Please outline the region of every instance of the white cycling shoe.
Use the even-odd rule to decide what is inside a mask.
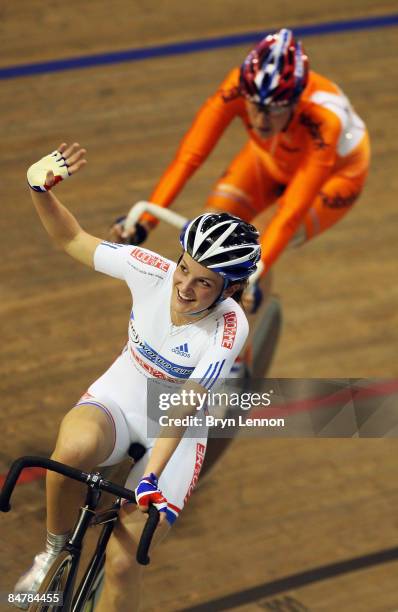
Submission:
[[[41,552],[35,556],[33,564],[29,570],[20,577],[14,587],[14,594],[31,592],[29,593],[36,593],[39,588],[58,553]],[[18,608],[27,610],[29,606],[29,602],[17,602],[17,601],[12,604]]]

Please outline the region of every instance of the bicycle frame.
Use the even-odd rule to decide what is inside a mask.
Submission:
[[[100,490],[88,488],[84,506],[80,508],[78,519],[73,529],[72,534],[65,546],[64,549],[71,553],[72,559],[72,563],[65,587],[63,606],[63,610],[69,610],[71,606],[74,588],[78,569],[81,555],[83,541],[85,534],[91,523],[93,517],[93,513],[97,506],[101,496]]]
[[[122,498],[132,502],[136,503],[134,492],[104,479],[100,473],[88,473],[47,458],[26,456],[14,461],[8,473],[2,490],[0,494],[0,511],[7,512],[11,510],[10,499],[22,469],[26,467],[41,467],[58,473],[83,483],[88,487],[84,506],[80,508],[79,515],[70,537],[63,550],[70,554],[72,560],[71,565],[64,588],[64,600],[62,609],[66,612],[81,612],[90,592],[91,588],[103,561],[105,550],[114,526]],[[88,568],[73,600],[73,594],[81,553],[84,536],[93,519],[94,512],[99,502],[103,490],[119,497],[111,508],[110,521],[103,529],[99,538],[96,549]],[[152,505],[149,509],[149,516],[142,533],[136,556],[137,562],[146,566],[150,561],[148,552],[151,541],[159,520],[159,511]]]
[[[102,568],[104,564],[105,554],[106,548],[116,522],[121,504],[121,498],[117,498],[111,509],[102,513],[101,516],[106,514],[107,516],[103,523],[99,519],[96,524],[105,524],[99,536],[95,550],[77,589],[73,601],[72,612],[80,612],[87,601],[92,591],[93,584],[98,577],[98,573]]]

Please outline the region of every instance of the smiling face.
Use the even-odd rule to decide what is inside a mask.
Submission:
[[[181,322],[185,314],[193,313],[205,310],[211,306],[219,296],[223,287],[223,278],[218,274],[196,262],[186,251],[178,264],[173,276],[173,286],[171,300],[171,312],[173,316]],[[189,321],[193,321],[190,317]]]
[[[294,105],[282,106],[281,107],[275,106],[262,106],[246,99],[246,107],[248,114],[250,123],[256,133],[260,138],[265,139],[269,138],[275,135],[285,129],[292,116],[294,109]]]

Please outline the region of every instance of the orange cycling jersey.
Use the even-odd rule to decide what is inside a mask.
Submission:
[[[267,240],[262,242],[273,252],[264,258],[269,266],[289,240],[312,204],[321,187],[330,176],[336,174],[349,178],[365,177],[369,161],[369,145],[365,125],[352,108],[349,101],[340,89],[328,79],[311,71],[308,83],[300,98],[290,121],[285,129],[271,138],[263,139],[255,133],[250,123],[245,100],[239,87],[239,68],[235,68],[228,75],[214,95],[210,97],[199,111],[191,127],[181,142],[174,160],[164,173],[151,196],[150,200],[162,206],[168,206],[179,193],[188,179],[207,157],[226,128],[235,117],[240,117],[248,133],[252,147],[269,175],[279,184],[286,187],[280,200],[277,219],[271,221],[271,226],[267,231]]]

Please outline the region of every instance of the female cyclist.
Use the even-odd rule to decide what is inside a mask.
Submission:
[[[229,212],[249,222],[263,210],[277,202],[277,207],[261,238],[262,256],[265,274],[289,243],[298,246],[331,227],[349,211],[361,192],[367,176],[370,156],[368,133],[363,122],[353,109],[348,99],[337,85],[321,75],[309,70],[308,58],[301,42],[296,40],[290,29],[283,29],[264,38],[248,55],[240,68],[234,68],[200,110],[181,143],[174,160],[161,177],[149,200],[162,206],[170,206],[188,180],[206,159],[229,124],[238,116],[248,133],[248,140],[215,185],[207,200],[207,209]],[[116,223],[112,230],[113,239],[121,242],[130,240],[140,242],[157,221],[147,213],[130,235],[124,230],[122,222]],[[255,292],[245,292],[243,303],[250,312]]]
[[[126,486],[135,488],[140,509],[145,510],[151,502],[156,504],[162,516],[154,541],[158,542],[177,518],[196,483],[205,453],[207,430],[203,429],[201,439],[188,428],[164,428],[157,439],[147,438],[147,379],[161,379],[183,390],[193,391],[196,398],[214,389],[221,377],[226,377],[247,336],[248,324],[242,309],[232,296],[244,286],[249,275],[255,271],[260,252],[256,228],[229,214],[204,214],[191,221],[181,234],[182,254],[177,264],[145,249],[105,242],[85,232],[72,215],[50,191],[58,182],[77,172],[86,163],[84,150],[76,143],[71,146],[64,145],[29,168],[28,177],[33,203],[49,236],[75,259],[97,270],[125,281],[132,292],[133,304],[129,322],[128,341],[123,351],[106,372],[96,380],[63,420],[52,458],[84,470],[90,470],[95,466],[116,464],[124,458],[132,441],[141,442],[148,450],[129,475]],[[135,548],[142,529],[142,516],[133,505],[125,505],[107,548],[104,589],[97,610],[107,612],[137,609],[142,568],[135,562]],[[50,471],[47,477],[47,535],[46,550],[36,556],[32,568],[17,582],[16,591],[36,591],[54,558],[65,543],[82,496],[81,486]],[[196,400],[179,414],[193,415],[198,407]]]

